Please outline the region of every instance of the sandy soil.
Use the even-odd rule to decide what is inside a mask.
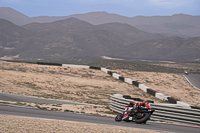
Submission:
[[[0,62],[0,92],[31,96],[41,97],[55,99],[65,100],[77,102],[94,104],[103,105],[109,105],[110,99],[110,94],[116,94],[131,95],[132,97],[151,100],[157,102],[161,102],[160,100],[154,97],[147,94],[138,88],[118,80],[101,71],[89,69],[77,68],[62,67],[56,66],[47,66],[32,64],[18,63]]]
[[[137,98],[152,100],[156,102],[162,102],[162,101],[144,92],[138,88],[118,80],[101,71],[89,69],[77,68],[62,67],[56,66],[47,66],[34,64],[18,63],[0,62],[0,92],[9,93],[47,98],[64,100],[84,103],[95,104],[108,106],[110,101],[110,94],[116,94],[131,95],[132,97]],[[144,84],[152,89],[156,91],[176,98],[183,102],[195,105],[200,107],[200,102],[199,94],[200,96],[200,91],[192,87],[182,75],[164,73],[148,72],[144,72],[125,70],[110,70],[126,77],[131,78]]]
[[[47,133],[45,132],[52,133],[98,133],[133,133],[131,132],[138,133],[158,133],[157,131],[153,131],[138,129],[131,128],[127,128],[111,126],[102,125],[92,124],[83,123],[71,122],[54,120],[50,120],[31,118],[20,117],[10,116],[4,116],[0,115],[0,125],[1,133],[15,133],[13,132],[20,133]]]

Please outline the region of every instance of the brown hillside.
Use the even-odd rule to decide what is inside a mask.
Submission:
[[[101,105],[108,105],[110,101],[110,94],[116,94],[131,95],[132,97],[144,99],[152,100],[156,102],[162,102],[158,99],[153,97],[134,86],[120,81],[116,79],[101,71],[88,69],[51,66],[47,66],[32,64],[18,63],[0,62],[0,92],[31,96],[42,97],[46,98],[66,100],[75,102],[100,104]]]
[[[152,100],[156,102],[162,102],[162,101],[144,92],[138,88],[134,86],[120,81],[101,71],[97,70],[78,68],[74,68],[54,66],[47,66],[32,64],[18,63],[0,62],[1,66],[0,75],[0,92],[31,96],[65,100],[77,102],[105,105],[109,105],[110,95],[115,94],[131,95],[132,97],[137,98]],[[152,72],[145,72],[122,70],[111,70],[123,76],[136,80],[157,91],[164,94],[172,96],[186,103],[195,105],[200,106],[199,102],[200,98],[199,97],[200,91],[192,87],[183,76],[175,74],[160,73]]]

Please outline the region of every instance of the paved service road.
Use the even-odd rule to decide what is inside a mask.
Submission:
[[[20,102],[35,103],[39,103],[54,104],[71,104],[75,105],[73,104],[78,105],[87,105],[85,104],[79,103],[69,102],[65,101],[55,100],[40,98],[32,97],[24,96],[16,95],[12,94],[0,93],[0,100],[7,101]]]
[[[189,75],[185,75],[192,84],[196,87],[200,89],[200,74],[187,74]]]
[[[169,132],[184,133],[190,133],[188,132],[195,133],[200,133],[200,127],[194,127],[177,125],[161,123],[148,121],[147,124],[136,124],[132,122],[115,122],[113,118],[97,116],[90,115],[84,114],[79,114],[67,112],[62,112],[52,111],[42,110],[30,108],[21,107],[11,106],[4,105],[0,104],[0,115],[6,115],[25,116],[30,117],[43,118],[59,120],[73,121],[80,122],[88,123],[103,124],[115,126],[119,126],[133,128],[139,128],[143,129],[156,130]]]

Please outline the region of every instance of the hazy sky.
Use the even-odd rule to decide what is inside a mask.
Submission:
[[[74,14],[81,14],[85,13],[92,12],[104,11],[109,13],[113,13],[121,15],[130,17],[139,16],[158,16],[156,15],[163,16],[168,16],[170,15],[182,13],[192,15],[200,15],[200,0],[0,0],[0,7],[10,7],[30,17],[39,16],[66,16]]]

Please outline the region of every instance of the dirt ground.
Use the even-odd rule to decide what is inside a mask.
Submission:
[[[116,94],[131,95],[132,97],[151,100],[157,102],[161,102],[161,100],[147,94],[138,88],[118,80],[101,71],[97,70],[88,69],[80,68],[74,68],[55,66],[49,66],[33,64],[18,63],[0,62],[0,92],[16,94],[21,95],[41,97],[53,99],[57,99],[83,103],[103,105],[109,105],[110,99],[110,94]]]
[[[0,92],[31,96],[41,97],[53,99],[57,99],[91,104],[102,105],[109,106],[110,98],[110,94],[117,94],[130,95],[135,98],[148,99],[157,102],[162,102],[162,101],[144,92],[138,88],[118,80],[101,71],[97,70],[80,68],[75,68],[55,66],[49,66],[33,64],[22,63],[0,62]],[[192,87],[182,75],[174,74],[163,73],[149,72],[145,72],[125,70],[110,70],[112,71],[123,76],[123,77],[127,77],[140,82],[144,84],[152,89],[156,91],[176,98],[183,102],[195,105],[200,107],[200,102],[199,94],[200,96],[200,91]]]
[[[145,130],[134,128],[127,128],[111,126],[95,124],[80,123],[76,122],[71,122],[54,120],[38,119],[34,118],[30,118],[11,116],[4,116],[0,115],[0,125],[1,133],[15,133],[13,132],[20,133],[47,133],[45,132],[52,133],[106,133],[134,133],[159,133],[159,131],[155,131]]]

